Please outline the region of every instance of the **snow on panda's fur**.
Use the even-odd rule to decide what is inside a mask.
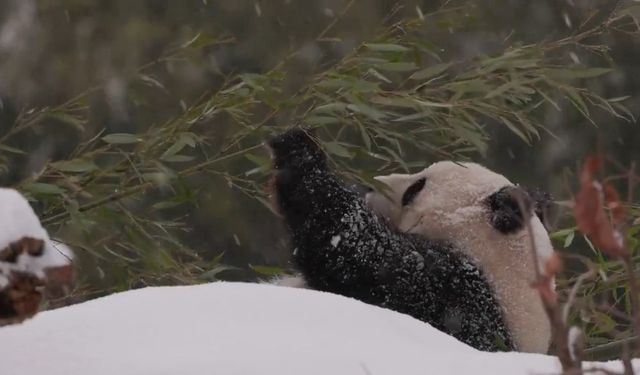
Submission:
[[[391,224],[403,232],[416,234],[434,239],[446,239],[476,262],[488,277],[503,308],[505,318],[517,351],[546,353],[550,344],[551,328],[538,294],[530,285],[535,278],[534,260],[531,250],[532,243],[528,230],[524,225],[514,193],[530,198],[535,205],[537,216],[532,213],[530,223],[538,256],[538,267],[542,268],[553,251],[548,234],[541,220],[547,210],[550,197],[537,191],[528,191],[513,184],[503,176],[475,163],[457,163],[446,161],[436,163],[416,174],[393,174],[375,178],[390,188],[384,194],[373,192],[366,197],[370,206],[389,220]]]
[[[283,216],[291,234],[294,250],[293,260],[310,288],[348,296],[369,303],[405,313],[422,320],[472,346],[482,350],[514,350],[514,345],[495,295],[482,270],[478,268],[470,258],[447,242],[432,240],[425,236],[398,232],[385,220],[368,208],[363,198],[355,191],[344,184],[327,166],[325,156],[312,138],[301,130],[293,130],[273,139],[269,144],[273,152],[275,173],[272,183],[278,210]],[[286,279],[280,283],[290,284],[294,279]]]

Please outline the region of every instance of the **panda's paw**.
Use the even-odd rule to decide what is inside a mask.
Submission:
[[[269,141],[268,145],[272,153],[273,165],[274,169],[279,170],[292,169],[296,170],[324,166],[326,158],[317,140],[308,129],[295,128],[273,138]]]

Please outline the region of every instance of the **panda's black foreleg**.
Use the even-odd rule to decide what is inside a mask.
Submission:
[[[327,168],[325,156],[312,138],[299,129],[284,134],[274,139],[270,143],[274,158],[275,173],[273,184],[278,210],[282,213],[291,232],[294,246],[294,261],[310,287],[352,296],[372,303],[381,304],[385,302],[384,289],[388,289],[385,282],[391,279],[390,271],[397,256],[392,247],[401,247],[394,238],[395,234],[370,211],[358,193],[348,187]]]

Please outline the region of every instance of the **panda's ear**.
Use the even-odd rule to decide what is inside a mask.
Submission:
[[[531,213],[534,203],[528,193],[522,188],[515,186],[506,186],[486,198],[485,203],[488,207],[490,212],[490,221],[492,226],[497,230],[504,234],[508,234],[516,232],[523,228],[525,224],[524,219],[525,217],[523,213]]]
[[[535,204],[535,213],[548,231],[551,228],[555,219],[556,215],[554,208],[552,195],[540,189],[536,188],[522,187],[528,194],[531,198]]]
[[[375,181],[382,183],[381,189],[394,203],[400,207],[402,206],[402,198],[407,189],[414,183],[414,179],[413,175],[405,174],[393,174],[373,177]]]

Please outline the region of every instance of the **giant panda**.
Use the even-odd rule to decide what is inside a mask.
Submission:
[[[386,220],[369,208],[363,198],[340,179],[328,166],[325,156],[313,137],[298,128],[276,137],[268,143],[272,152],[274,172],[272,184],[276,207],[281,214],[290,233],[293,247],[293,261],[303,277],[304,284],[312,289],[339,294],[407,314],[426,322],[439,329],[480,350],[492,351],[517,349],[496,292],[484,271],[466,254],[450,242],[421,235],[400,232]]]
[[[475,163],[459,163],[444,161],[438,162],[415,174],[392,174],[375,178],[387,187],[387,192],[372,192],[367,195],[368,205],[388,220],[394,227],[403,232],[416,234],[433,239],[444,239],[452,243],[454,247],[468,256],[483,270],[503,309],[505,319],[517,350],[527,352],[546,353],[550,344],[551,328],[537,291],[530,286],[535,279],[535,266],[541,269],[553,252],[551,242],[544,225],[548,222],[551,199],[549,195],[538,190],[519,188],[503,176]],[[527,229],[522,218],[518,198],[519,193],[535,206]],[[537,260],[533,257],[532,246],[536,248]]]
[[[538,256],[538,266],[542,267],[552,252],[551,243],[545,227],[549,216],[551,197],[546,193],[536,190],[517,187],[505,177],[478,164],[445,161],[436,163],[416,174],[397,174],[375,177],[386,186],[385,192],[370,191],[366,196],[366,203],[371,210],[386,219],[391,226],[403,232],[418,234],[427,238],[449,241],[470,258],[485,273],[503,309],[507,325],[513,337],[515,349],[526,352],[546,353],[549,346],[551,328],[536,291],[529,286],[535,276],[529,231],[524,226],[520,210],[517,193],[531,200],[536,214],[531,216],[530,225]],[[303,274],[284,276],[269,281],[277,285],[301,288],[308,287]]]

